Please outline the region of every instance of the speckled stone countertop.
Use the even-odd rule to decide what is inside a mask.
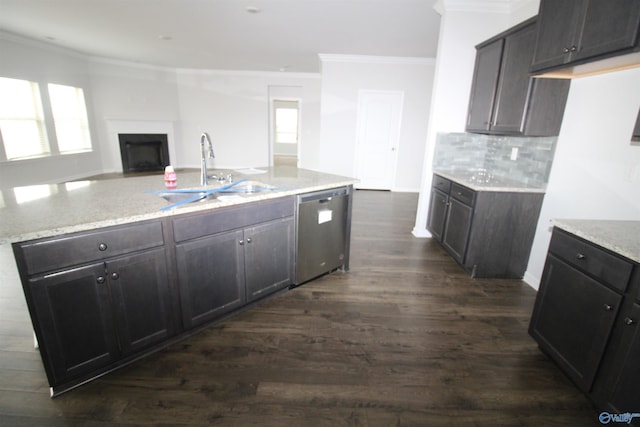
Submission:
[[[476,191],[509,192],[517,192],[544,193],[546,189],[544,185],[532,184],[495,176],[485,171],[460,171],[434,170],[434,173],[445,178]]]
[[[586,220],[564,219],[555,219],[550,222],[555,226],[584,239],[621,255],[640,264],[640,221],[606,220]]]
[[[0,245],[115,225],[197,211],[322,190],[354,184],[356,179],[290,167],[261,167],[257,170],[266,172],[257,174],[249,173],[244,174],[233,170],[224,171],[232,173],[235,182],[244,179],[261,182],[279,189],[245,195],[228,197],[223,200],[212,199],[188,204],[164,211],[159,209],[171,204],[158,195],[147,192],[165,189],[163,174],[80,181],[4,189],[0,193]],[[177,176],[178,189],[203,188],[208,190],[219,187],[217,183],[204,187],[199,186],[200,171],[179,172]]]

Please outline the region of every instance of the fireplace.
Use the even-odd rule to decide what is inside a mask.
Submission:
[[[118,134],[123,169],[123,173],[155,171],[162,171],[169,163],[168,139],[167,134],[152,134],[142,133],[140,134]]]

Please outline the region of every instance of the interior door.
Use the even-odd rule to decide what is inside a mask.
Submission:
[[[360,91],[358,99],[357,134],[356,169],[356,177],[361,181],[355,187],[365,189],[390,190],[394,184],[398,145],[401,125],[402,110],[404,91]]]

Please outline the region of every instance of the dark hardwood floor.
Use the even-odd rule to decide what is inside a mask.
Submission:
[[[0,247],[4,264],[0,276],[0,425],[22,426],[139,425],[379,426],[598,426],[597,412],[589,402],[541,352],[526,332],[536,292],[521,281],[472,279],[431,239],[417,239],[411,235],[417,203],[417,194],[357,191],[355,197],[351,267],[349,273],[337,272],[267,300],[184,341],[54,399],[50,399],[39,354],[33,347],[30,324],[18,278],[5,262],[11,255],[8,247]]]

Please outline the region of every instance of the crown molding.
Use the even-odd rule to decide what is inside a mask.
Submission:
[[[537,0],[438,0],[434,6],[434,8],[440,15],[444,15],[447,12],[462,12],[485,13],[498,13],[509,14],[518,9],[525,3]]]
[[[402,57],[380,56],[356,55],[332,54],[319,54],[320,62],[340,62],[378,64],[393,64],[416,65],[431,65],[435,64],[435,58],[419,57]]]

